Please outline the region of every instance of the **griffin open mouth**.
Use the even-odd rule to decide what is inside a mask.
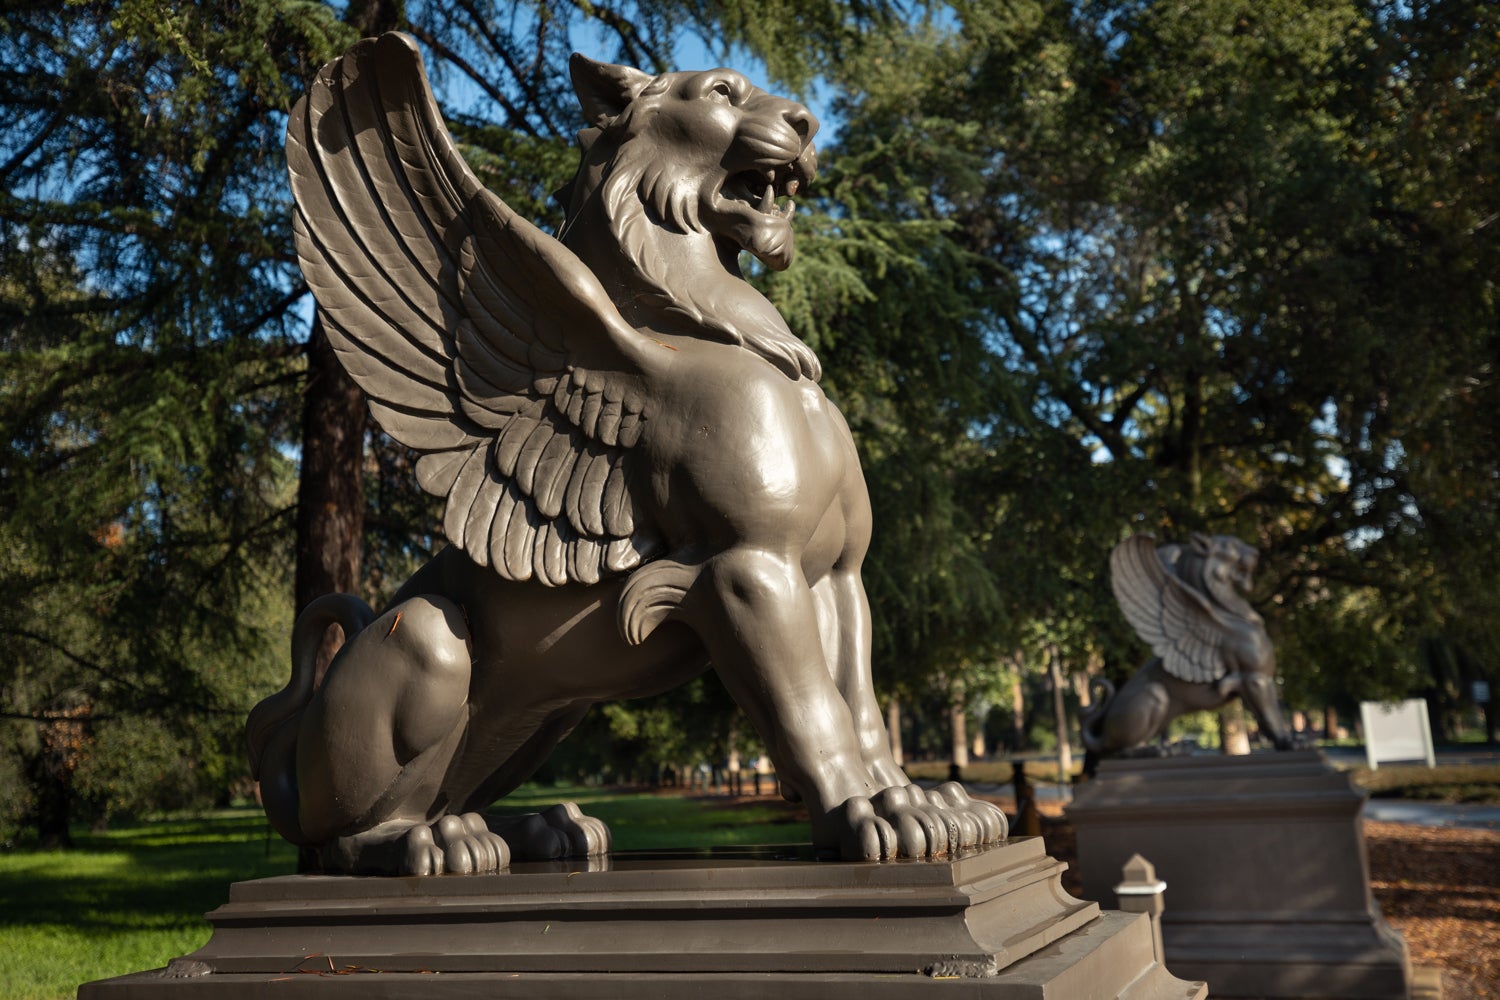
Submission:
[[[738,249],[747,251],[773,270],[782,270],[791,263],[793,249],[791,224],[796,208],[794,197],[810,179],[815,168],[815,153],[810,145],[796,159],[779,163],[761,163],[731,175],[724,183],[715,200],[715,212],[721,224],[717,227],[717,235],[734,243]]]
[[[774,167],[759,168],[740,172],[732,177],[725,187],[725,195],[737,201],[746,202],[763,214],[775,214],[789,220],[795,212],[795,202],[791,200],[801,188],[802,180],[793,163]],[[781,198],[787,198],[785,205],[778,204]]]

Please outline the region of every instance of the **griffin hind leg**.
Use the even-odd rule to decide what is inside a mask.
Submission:
[[[375,617],[367,603],[347,594],[330,594],[313,601],[298,617],[293,630],[291,678],[284,689],[258,703],[247,718],[245,739],[252,777],[260,783],[261,800],[271,825],[290,842],[301,845],[308,843],[300,824],[300,794],[298,782],[298,735],[301,717],[314,698],[317,675],[317,658],[327,627],[339,624],[347,640],[355,636]]]
[[[345,646],[302,717],[299,736],[298,767],[302,828],[314,843],[374,830],[390,821],[410,823],[430,820],[441,797],[442,782],[467,726],[468,693],[471,674],[467,630],[458,606],[439,596],[412,597],[390,609]]]

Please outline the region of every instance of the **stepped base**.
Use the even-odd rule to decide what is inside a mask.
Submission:
[[[1067,812],[1075,830],[1084,897],[1109,904],[1124,862],[1139,852],[1167,884],[1161,929],[1167,964],[1178,974],[1206,981],[1215,997],[1357,1000],[1405,1000],[1412,995],[1412,976],[1403,938],[1384,922],[1370,889],[1368,864],[1359,815],[1365,796],[1315,750],[1236,757],[1224,756],[1104,761],[1096,778],[1080,787]]]
[[[1201,984],[1177,981],[1154,961],[1146,917],[1101,911],[1061,891],[1061,866],[1031,837],[948,861],[857,864],[818,862],[800,848],[733,849],[696,852],[624,852],[599,863],[517,864],[510,873],[491,876],[404,878],[291,876],[234,884],[229,903],[208,915],[215,932],[206,946],[166,968],[84,985],[79,1000],[128,1000],[163,996],[229,999],[269,996],[360,996],[362,1000],[403,997],[654,998],[700,997],[828,1000],[830,996],[906,997],[944,988],[947,996],[1024,1000],[1193,1000],[1204,995]]]

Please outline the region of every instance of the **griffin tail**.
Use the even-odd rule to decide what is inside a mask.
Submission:
[[[1096,678],[1091,681],[1091,690],[1095,692],[1093,705],[1080,718],[1081,739],[1087,750],[1094,754],[1102,753],[1105,747],[1103,736],[1101,730],[1103,722],[1116,695],[1116,690],[1112,682],[1104,678]]]
[[[292,636],[292,666],[291,677],[286,687],[257,704],[250,713],[246,725],[246,745],[253,779],[260,780],[263,753],[271,737],[282,724],[300,713],[314,694],[318,653],[326,627],[337,623],[343,630],[346,642],[374,620],[375,614],[365,602],[348,594],[329,594],[315,600],[297,617]]]

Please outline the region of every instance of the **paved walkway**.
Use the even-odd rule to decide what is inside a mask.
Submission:
[[[1426,826],[1484,829],[1500,831],[1500,804],[1453,804],[1389,798],[1370,798],[1365,803],[1364,816],[1370,820]],[[1070,791],[1055,784],[1036,782],[1032,788],[1039,802],[1067,802],[1071,800]],[[1011,797],[1014,791],[1010,784],[964,783],[971,793],[984,796]],[[937,782],[921,782],[930,786]]]
[[[1472,828],[1500,831],[1500,805],[1461,803],[1457,804],[1437,803],[1398,799],[1368,799],[1364,808],[1364,816],[1371,820],[1427,826]]]

